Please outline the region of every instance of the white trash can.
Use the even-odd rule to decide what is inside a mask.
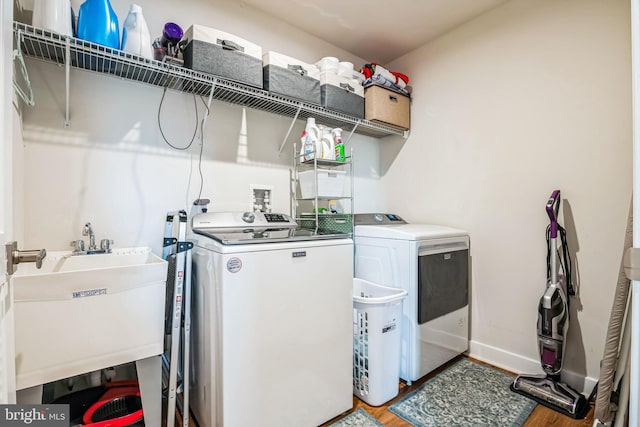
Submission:
[[[392,399],[398,395],[401,341],[402,321],[402,303],[407,294],[406,290],[383,286],[354,277],[354,292],[353,298],[354,312],[353,324],[354,344],[353,394],[371,406],[379,406]]]

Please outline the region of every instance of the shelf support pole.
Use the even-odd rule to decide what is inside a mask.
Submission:
[[[298,117],[302,107],[302,104],[299,104],[295,116],[294,116],[286,134],[279,148],[278,154],[280,155],[286,143],[294,125]]]
[[[352,137],[358,127],[360,123],[360,121],[357,121],[354,126],[346,140],[345,142],[344,140],[344,144],[347,144]]]
[[[207,107],[208,112],[210,112],[210,108],[212,101],[214,92],[216,87],[217,79],[214,79],[212,83],[212,84],[209,96],[208,98]]]
[[[64,127],[69,129],[70,125],[70,88],[70,69],[71,63],[70,44],[70,40],[67,36],[65,46],[65,81],[66,85],[65,92],[66,101],[65,112],[65,118]]]

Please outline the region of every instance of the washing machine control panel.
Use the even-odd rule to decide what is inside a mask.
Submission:
[[[386,221],[393,222],[404,222],[400,216],[393,214],[376,214],[374,218],[377,222],[388,222]]]
[[[354,214],[354,225],[379,225],[402,224],[406,224],[406,221],[402,219],[399,215],[386,213],[375,213],[371,214]]]
[[[290,221],[290,217],[286,215],[282,214],[277,214],[265,213],[264,216],[266,221],[270,223],[276,223],[283,222],[287,223]]]
[[[227,230],[243,230],[249,227],[254,228],[272,228],[277,226],[279,228],[297,228],[297,222],[287,214],[251,212],[207,212],[193,216],[192,225],[193,230],[210,230],[214,229]]]

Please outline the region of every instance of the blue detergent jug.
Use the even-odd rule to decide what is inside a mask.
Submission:
[[[109,0],[87,0],[79,7],[77,34],[79,38],[95,43],[116,49],[120,49],[120,35],[118,18],[111,5]]]

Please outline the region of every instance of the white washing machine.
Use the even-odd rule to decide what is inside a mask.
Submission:
[[[396,214],[356,214],[354,218],[355,230],[355,277],[388,286],[408,290],[408,295],[403,304],[402,339],[400,377],[410,383],[420,378],[468,349],[469,331],[469,237],[466,231],[437,225],[419,224],[409,224]]]
[[[298,229],[295,221],[287,215],[256,213],[205,213],[194,216],[192,224],[193,255],[195,279],[192,329],[193,333],[194,381],[191,391],[191,406],[200,427],[273,426],[315,427],[352,408],[352,337],[353,241],[346,234],[317,234],[310,230]]]

